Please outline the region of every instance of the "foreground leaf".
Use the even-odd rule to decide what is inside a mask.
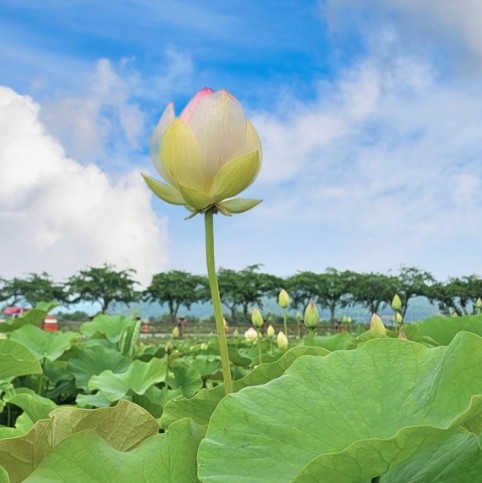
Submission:
[[[477,418],[482,411],[482,338],[468,333],[459,333],[449,347],[430,349],[416,343],[394,339],[380,339],[368,341],[360,349],[334,352],[325,357],[300,357],[281,377],[263,386],[250,387],[224,398],[213,412],[205,439],[201,443],[198,455],[200,480],[207,482],[225,482],[227,476],[219,472],[219,468],[229,468],[229,483],[247,482],[338,481],[342,482],[369,481],[388,469],[390,464],[399,464],[435,441],[446,431]]]
[[[457,317],[446,317],[442,316],[430,317],[422,322],[405,325],[403,329],[407,337],[411,340],[433,346],[448,345],[459,332],[464,331],[473,333],[482,336],[482,315],[476,315]]]
[[[50,452],[55,447],[74,433],[94,432],[118,451],[128,451],[134,448],[147,438],[158,433],[158,426],[154,418],[138,406],[127,401],[120,401],[115,407],[90,410],[63,407],[53,411],[50,418],[38,421],[28,433],[19,437],[0,440],[0,465],[8,472],[11,483],[21,482],[31,473]],[[75,481],[67,479],[58,481]]]
[[[204,428],[198,426],[187,419],[172,425],[167,433],[148,438],[140,445],[131,451],[127,452],[120,451],[110,445],[93,431],[87,431],[75,434],[66,439],[52,450],[35,471],[26,479],[24,483],[47,483],[60,482],[79,483],[94,482],[139,483],[169,482],[176,483],[198,483],[196,471],[196,454],[199,443],[205,432]]]
[[[160,424],[162,428],[166,428],[175,421],[187,417],[189,417],[199,424],[203,425],[207,425],[212,413],[218,404],[225,395],[224,386],[220,385],[212,389],[204,389],[198,392],[193,398],[189,399],[173,400],[168,402],[162,415]],[[285,353],[280,359],[273,363],[266,364],[262,364],[256,368],[243,378],[234,382],[234,391],[238,391],[245,387],[259,385],[263,384],[282,375],[289,366],[299,357],[303,355],[311,355],[324,356],[329,353],[325,349],[313,347],[297,346]]]

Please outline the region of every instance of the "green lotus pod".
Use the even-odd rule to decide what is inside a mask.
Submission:
[[[277,337],[277,345],[280,350],[286,350],[288,347],[288,339],[286,335],[281,331],[279,331]]]
[[[290,297],[288,293],[285,289],[282,289],[279,293],[278,301],[279,305],[282,309],[286,309],[289,306],[290,302]]]
[[[205,87],[197,93],[177,118],[172,103],[168,105],[155,129],[150,142],[150,151],[153,164],[166,183],[161,182],[143,174],[144,179],[156,196],[169,203],[177,205],[185,205],[193,214],[204,212],[213,207],[218,211],[227,215],[244,212],[257,205],[261,200],[241,199],[230,199],[244,190],[255,180],[261,167],[262,151],[260,139],[251,122],[246,120],[241,103],[225,90],[215,91]]]
[[[374,335],[379,336],[386,336],[386,329],[384,324],[380,317],[376,314],[373,314],[370,321],[370,330]]]
[[[305,326],[309,329],[315,329],[319,326],[320,322],[320,318],[318,310],[316,306],[313,302],[310,302],[307,307],[304,314],[304,322]]]
[[[263,326],[264,322],[263,317],[259,309],[255,308],[252,310],[251,319],[252,323],[255,328],[259,329]]]
[[[395,294],[392,300],[391,306],[394,311],[400,311],[402,306],[402,303],[400,298],[398,294]]]

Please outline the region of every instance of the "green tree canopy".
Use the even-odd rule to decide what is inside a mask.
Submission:
[[[384,304],[390,305],[396,290],[396,284],[394,278],[390,276],[378,273],[353,273],[353,281],[350,287],[353,302],[367,308],[370,314],[378,313],[383,303]]]
[[[351,295],[351,291],[354,281],[354,273],[350,271],[346,271],[340,272],[333,268],[327,268],[324,273],[318,274],[311,272],[301,272],[289,278],[287,281],[294,305],[298,306],[304,311],[309,302],[312,301],[329,310],[331,323],[335,323],[336,307],[344,307],[352,303]]]
[[[273,295],[280,285],[280,279],[273,275],[258,272],[260,265],[255,264],[247,267],[240,271],[236,271],[229,269],[220,268],[218,271],[218,281],[222,303],[231,311],[231,320],[233,323],[237,322],[237,311],[241,309],[245,321],[250,320],[249,309],[256,305],[261,309],[263,305],[262,300],[264,296]]]
[[[113,302],[128,304],[139,299],[139,293],[135,289],[135,285],[139,283],[131,277],[137,272],[132,269],[120,270],[116,270],[113,265],[105,263],[102,267],[90,267],[69,278],[67,285],[71,303],[76,303],[80,301],[100,303],[102,312],[106,313],[110,304]]]
[[[51,301],[62,302],[66,300],[66,294],[63,285],[54,282],[48,273],[43,272],[39,274],[31,273],[25,278],[14,278],[8,281],[4,281],[2,289],[2,300],[9,300],[13,304],[22,304],[33,307],[40,301],[50,302]]]
[[[152,281],[148,288],[144,291],[144,300],[151,302],[158,302],[162,304],[167,304],[170,316],[174,321],[177,317],[180,307],[184,306],[189,310],[193,303],[199,302],[207,299],[207,281],[205,277],[197,275],[193,275],[184,271],[174,270],[153,275]]]
[[[400,296],[402,303],[402,308],[401,313],[404,319],[410,299],[417,296],[428,296],[430,292],[430,288],[433,283],[435,283],[435,279],[431,273],[417,267],[402,267],[399,272],[394,278],[395,286],[395,291],[392,296],[396,293]]]

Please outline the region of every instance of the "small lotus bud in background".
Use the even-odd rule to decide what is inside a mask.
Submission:
[[[381,336],[385,336],[386,334],[386,329],[383,322],[380,317],[376,314],[374,313],[371,318],[370,323],[370,330],[374,335]]]
[[[304,314],[304,323],[307,328],[311,329],[315,329],[319,326],[320,322],[320,318],[318,310],[316,306],[313,302],[310,302],[307,307]]]
[[[177,326],[173,328],[172,333],[172,337],[174,338],[178,338],[180,334],[179,329]]]
[[[275,332],[275,331],[272,325],[269,325],[267,329],[267,333],[266,331],[267,336],[271,338],[272,337],[274,336]]]
[[[400,298],[397,293],[395,295],[392,300],[391,306],[394,311],[400,311],[402,306],[402,303]]]
[[[277,345],[280,350],[284,350],[287,349],[288,345],[288,340],[285,334],[281,331],[279,331],[277,337]]]
[[[253,328],[249,328],[244,334],[246,341],[251,342],[252,342],[258,339],[258,335],[257,331]]]
[[[290,298],[288,293],[286,290],[282,289],[279,293],[279,295],[278,299],[279,305],[282,309],[286,309],[289,306],[290,302]]]
[[[401,324],[403,322],[403,318],[400,312],[396,311],[395,314],[394,319],[395,323],[397,326]]]
[[[239,333],[238,329],[235,329],[233,333],[233,337],[237,338],[238,336],[239,338]]]
[[[481,311],[482,309],[482,299],[479,297],[476,301],[475,306],[478,311]]]
[[[259,309],[255,308],[254,308],[251,315],[251,319],[252,323],[255,328],[259,329],[263,326],[264,322],[263,317]]]

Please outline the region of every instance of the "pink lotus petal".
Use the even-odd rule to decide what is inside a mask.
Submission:
[[[185,122],[187,122],[190,120],[192,112],[198,104],[200,100],[207,96],[212,94],[214,91],[207,86],[199,91],[195,95],[186,106],[182,112],[179,117]]]

